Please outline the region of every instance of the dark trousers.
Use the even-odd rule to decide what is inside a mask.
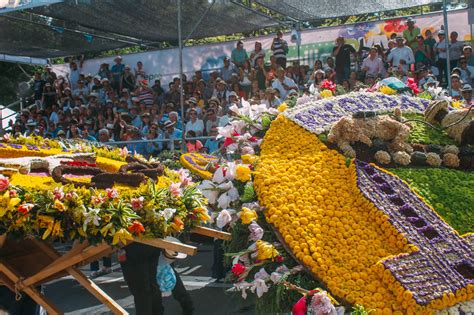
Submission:
[[[279,57],[280,58],[276,58],[276,64],[280,65],[283,69],[286,69],[287,58]]]
[[[222,279],[225,277],[224,262],[224,250],[222,246],[224,241],[220,240],[214,240],[213,256],[212,277],[218,279]]]
[[[192,315],[194,309],[192,300],[183,283],[179,275],[174,268],[173,268],[176,278],[176,284],[172,291],[173,298],[179,302],[183,311],[183,315]]]
[[[164,314],[164,310],[162,302],[162,297],[160,289],[156,279],[158,261],[160,253],[159,249],[147,245],[136,243],[132,243],[124,248],[126,252],[126,261],[120,263],[122,268],[124,278],[134,298],[135,307],[136,311],[136,315],[160,315]]]
[[[109,267],[109,269],[112,265],[111,258],[110,256],[106,256],[102,258],[103,266],[105,267]],[[90,265],[90,270],[93,271],[99,271],[99,261],[92,261]]]
[[[443,58],[439,58],[437,62],[437,66],[439,71],[438,81],[441,83],[443,82],[443,78],[444,78],[446,83],[447,83],[449,74],[447,70],[447,60]]]
[[[16,302],[15,293],[11,291],[5,286],[0,286],[0,310],[6,311],[11,315],[33,315],[37,314],[38,306],[29,296],[22,292],[22,298]],[[42,288],[36,288],[39,290]]]

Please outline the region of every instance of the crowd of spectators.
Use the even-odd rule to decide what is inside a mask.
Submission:
[[[162,140],[158,142],[147,142],[128,144],[130,149],[147,156],[178,146],[185,132],[187,150],[213,153],[221,150],[221,143],[214,139],[192,139],[204,136],[213,137],[217,135],[217,127],[226,125],[231,119],[229,108],[232,104],[240,105],[242,99],[257,103],[263,103],[276,108],[287,96],[319,92],[319,84],[326,79],[337,82],[348,92],[373,85],[377,80],[390,76],[398,77],[403,81],[413,78],[422,90],[429,86],[446,85],[448,75],[452,82],[452,96],[470,103],[472,91],[471,85],[474,78],[474,58],[471,47],[457,40],[458,35],[455,31],[449,34],[449,46],[445,45],[443,29],[437,32],[437,41],[429,30],[423,35],[410,17],[407,22],[408,28],[401,34],[393,34],[386,49],[379,45],[357,51],[341,37],[336,39],[332,55],[323,61],[317,59],[312,66],[287,62],[288,44],[283,38],[283,32],[279,32],[266,52],[259,41],[249,54],[240,40],[229,57],[225,57],[223,67],[210,73],[208,79],[204,79],[203,73],[200,69],[191,77],[174,78],[164,89],[159,79],[152,82],[147,81],[146,65],[140,62],[133,66],[122,64],[122,57],[116,56],[113,66],[103,63],[94,75],[81,73],[83,59],[71,60],[67,76],[56,75],[49,66],[34,75],[34,105],[23,111],[12,126],[12,132],[27,135],[35,134],[46,137],[75,139],[79,138],[94,141],[107,142],[137,140]],[[180,110],[180,87],[183,83],[185,105],[184,122]],[[450,53],[451,70],[446,68],[448,48]]]

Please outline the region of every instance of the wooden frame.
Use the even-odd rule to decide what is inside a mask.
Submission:
[[[61,256],[50,244],[36,239],[26,239],[20,242],[11,241],[4,235],[0,235],[0,250],[10,247],[9,254],[0,256],[0,281],[12,291],[18,294],[26,294],[45,309],[50,315],[65,314],[62,310],[57,307],[40,292],[35,287],[43,283],[69,274],[102,303],[108,307],[115,314],[124,315],[128,313],[92,281],[85,276],[77,267],[92,262],[115,251],[113,247],[105,243],[92,246],[86,242],[75,242],[70,250]],[[168,241],[163,239],[137,239],[133,241],[160,248],[185,253],[189,255],[194,255],[198,252],[196,247],[180,243]],[[190,232],[211,237],[227,240],[231,237],[229,233],[219,231],[204,227],[196,227]],[[19,248],[24,246],[28,249],[21,254],[14,250],[15,245]],[[36,268],[25,268],[25,263],[35,264]]]

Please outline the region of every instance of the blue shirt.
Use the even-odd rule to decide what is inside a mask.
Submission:
[[[170,134],[166,131],[162,133],[158,138],[162,140],[169,139],[169,141],[163,141],[158,143],[160,150],[160,151],[166,149],[170,150],[172,146],[172,142],[176,140],[181,140],[182,138],[182,131],[176,128],[174,128],[173,132]]]
[[[210,154],[215,152],[219,150],[220,140],[208,139],[205,144],[204,147],[208,149],[208,151]]]
[[[146,156],[147,156],[148,151],[147,147],[147,143],[143,142],[139,142],[141,143],[130,143],[126,145],[127,149],[131,152],[135,152],[141,155]],[[132,139],[135,140],[140,140],[138,139]]]
[[[125,65],[121,64],[116,64],[111,67],[112,77],[113,81],[118,82],[120,81],[120,77],[121,75],[124,71]]]

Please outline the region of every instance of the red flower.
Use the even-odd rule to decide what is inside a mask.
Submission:
[[[12,198],[16,197],[17,195],[17,191],[15,190],[10,190],[9,193],[9,197]]]
[[[279,263],[283,262],[284,261],[284,257],[280,255],[279,255],[275,257],[275,261]]]
[[[420,91],[417,84],[413,78],[408,78],[407,82],[407,86],[412,89],[413,92],[416,96]]]
[[[96,163],[92,164],[86,162],[76,161],[68,161],[64,163],[69,166],[91,167],[95,167],[98,165],[94,164]]]
[[[321,89],[325,89],[329,90],[333,92],[335,91],[337,86],[332,81],[325,79],[327,80],[323,80],[320,85]]]
[[[243,273],[246,271],[246,267],[243,265],[239,263],[237,263],[232,267],[231,272],[237,277],[238,277]]]
[[[406,25],[402,24],[402,19],[393,19],[395,20],[390,20],[386,21],[384,26],[384,30],[386,33],[390,33],[389,35],[391,35],[391,33],[399,33],[403,32],[407,27]]]
[[[307,313],[307,309],[306,296],[304,296],[298,300],[293,306],[292,311],[292,315],[306,315]]]
[[[130,232],[136,235],[140,236],[145,230],[144,226],[138,221],[136,220],[131,223],[133,224],[129,226],[128,229]]]
[[[250,137],[248,140],[251,142],[256,142],[258,139],[254,136]]]
[[[23,213],[21,214],[27,215],[31,210],[34,206],[34,204],[28,203],[24,204],[23,204],[19,206],[17,210],[19,211],[17,212]]]
[[[226,147],[230,145],[235,142],[232,138],[229,137],[225,139],[224,142],[224,147]]]

